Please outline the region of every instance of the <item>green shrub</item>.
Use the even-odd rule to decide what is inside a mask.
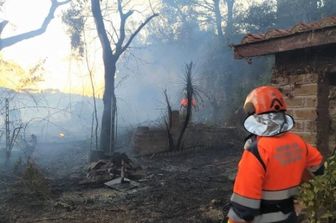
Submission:
[[[325,171],[323,175],[316,177],[305,183],[301,186],[299,199],[303,203],[305,210],[305,214],[308,219],[310,223],[329,223],[336,222],[336,154],[327,159],[325,163]]]

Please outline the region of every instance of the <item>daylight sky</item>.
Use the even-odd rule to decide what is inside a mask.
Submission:
[[[68,70],[69,70],[68,59],[70,51],[69,39],[66,34],[64,25],[61,22],[60,14],[61,10],[59,8],[56,12],[56,17],[50,24],[46,32],[42,35],[19,43],[4,49],[1,53],[5,58],[17,63],[25,68],[29,68],[40,61],[46,58],[46,62],[45,67],[46,71],[44,77],[45,81],[41,84],[40,88],[57,88],[63,90],[67,90],[67,83],[70,77]],[[2,34],[3,37],[10,36],[38,28],[47,14],[49,9],[50,1],[46,0],[32,0],[26,1],[14,0],[6,1],[5,7],[1,14],[0,18],[8,20],[10,22]]]
[[[89,87],[87,71],[83,66],[70,58],[70,41],[65,31],[67,29],[61,20],[61,12],[64,6],[61,6],[56,12],[55,18],[50,24],[47,30],[43,35],[27,40],[21,42],[17,44],[4,49],[1,53],[5,59],[10,60],[18,64],[27,69],[42,60],[46,59],[44,77],[44,82],[40,83],[38,87],[42,89],[49,88],[55,88],[67,92],[84,93],[85,89]],[[2,33],[2,37],[10,36],[34,29],[39,27],[49,10],[50,0],[7,0],[4,8],[0,15],[0,19],[7,19],[10,23]],[[136,0],[139,7],[140,5],[148,4],[148,0]],[[102,85],[102,74],[97,74],[97,78],[98,85]],[[150,0],[154,5],[159,0]]]
[[[90,85],[87,73],[87,69],[81,64],[70,58],[71,49],[69,38],[66,33],[66,28],[61,19],[61,12],[68,6],[62,6],[57,9],[55,17],[50,24],[44,34],[19,43],[4,49],[1,53],[5,59],[15,62],[27,69],[42,60],[46,59],[45,67],[45,71],[43,75],[45,81],[40,83],[38,87],[42,89],[49,88],[55,88],[67,92],[85,93]],[[38,28],[47,14],[50,6],[50,0],[6,0],[3,10],[0,13],[0,20],[6,19],[10,22],[2,33],[2,37],[10,36]],[[134,0],[135,7],[139,8],[148,7],[148,0]],[[103,81],[102,74],[97,74],[96,83],[101,86]],[[159,0],[151,0],[152,5],[156,5]],[[136,13],[131,16],[137,16]],[[102,73],[101,69],[98,73]]]

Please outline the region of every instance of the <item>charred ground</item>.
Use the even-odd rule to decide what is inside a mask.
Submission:
[[[141,168],[141,178],[136,181],[140,184],[134,188],[126,188],[112,189],[97,183],[83,183],[86,178],[88,162],[87,156],[89,152],[86,148],[84,143],[49,144],[40,145],[34,155],[34,168],[38,169],[39,174],[36,178],[45,177],[45,182],[38,182],[34,179],[35,185],[47,183],[48,189],[43,188],[38,193],[27,190],[27,183],[21,175],[2,173],[1,194],[0,222],[75,222],[88,223],[101,222],[222,222],[232,187],[232,178],[240,153],[239,147],[228,146],[224,148],[196,149],[173,154],[169,153],[153,156],[131,158],[134,163]]]

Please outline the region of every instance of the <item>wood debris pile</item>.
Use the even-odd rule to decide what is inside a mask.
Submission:
[[[87,175],[87,179],[90,183],[101,184],[114,179],[122,177],[127,177],[128,179],[137,180],[143,177],[144,174],[142,168],[136,164],[125,154],[117,153],[105,159],[99,160],[90,164],[88,168]]]

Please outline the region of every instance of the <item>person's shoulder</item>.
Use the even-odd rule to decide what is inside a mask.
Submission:
[[[296,133],[289,131],[285,133],[285,134],[286,137],[290,137],[300,139],[304,141],[305,140],[301,137],[303,136],[301,136],[297,133]]]
[[[258,140],[258,136],[252,134],[248,136],[245,140],[244,149],[247,150],[251,151],[257,149]]]

